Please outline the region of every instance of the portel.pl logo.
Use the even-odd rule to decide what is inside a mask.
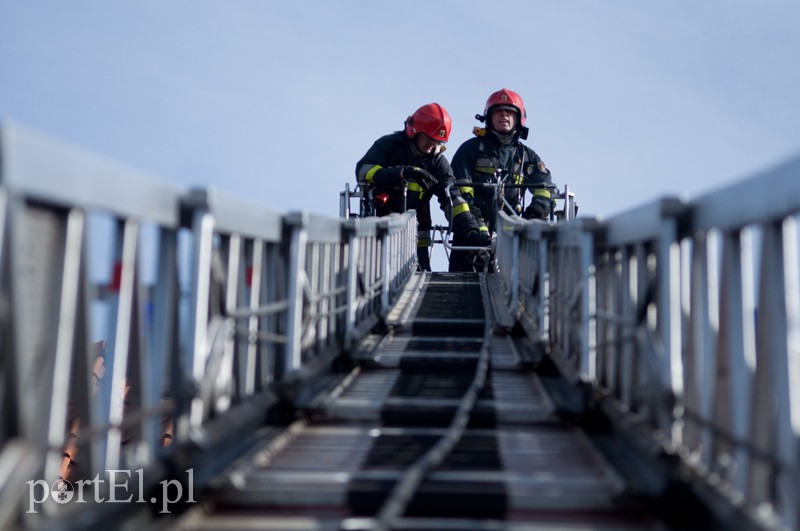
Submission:
[[[73,483],[60,478],[50,485],[44,480],[32,480],[26,482],[29,489],[29,498],[27,514],[36,514],[42,504],[52,499],[58,504],[81,503],[139,503],[160,504],[159,514],[169,514],[171,505],[179,502],[195,503],[193,488],[193,468],[185,471],[187,475],[187,490],[185,499],[183,483],[176,479],[164,480],[160,482],[160,496],[145,497],[143,477],[143,469],[138,469],[132,472],[128,470],[107,470],[103,480],[98,473],[93,479],[79,480]]]

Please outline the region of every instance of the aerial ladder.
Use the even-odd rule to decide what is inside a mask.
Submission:
[[[279,213],[213,188],[182,189],[16,124],[3,124],[0,141],[0,526],[12,529],[86,529],[115,527],[179,529],[503,529],[570,528],[621,529],[684,528],[793,529],[798,527],[798,344],[798,159],[691,202],[669,196],[604,220],[585,216],[551,224],[499,213],[493,273],[417,273],[415,213],[334,220],[304,212]],[[747,194],[756,188],[775,192],[761,198]],[[747,212],[738,208],[743,194],[751,198]]]

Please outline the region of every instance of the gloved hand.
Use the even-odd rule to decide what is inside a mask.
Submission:
[[[433,187],[438,182],[432,174],[421,168],[413,166],[406,166],[403,171],[403,175],[406,180],[415,182],[421,186],[426,191]]]
[[[521,216],[525,219],[538,219],[545,220],[549,219],[550,211],[550,202],[542,199],[534,199],[530,205],[525,210]]]
[[[382,168],[376,172],[373,178],[373,182],[378,186],[385,189],[401,188],[403,180],[403,170],[404,166],[391,166],[389,167]]]
[[[472,230],[467,233],[465,240],[466,244],[470,246],[489,246],[491,243],[491,238],[488,232],[477,230]]]
[[[491,245],[491,238],[487,232],[474,229],[467,230],[469,231],[454,234],[453,242],[455,246],[480,247],[485,247]]]

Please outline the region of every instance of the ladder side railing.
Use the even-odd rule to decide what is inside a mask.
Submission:
[[[6,429],[0,447],[0,457],[14,469],[0,476],[0,524],[34,526],[70,511],[49,495],[56,481],[103,479],[109,470],[159,468],[155,458],[162,448],[160,421],[169,412],[162,399],[172,332],[168,320],[177,310],[174,240],[180,225],[179,210],[182,191],[136,171],[59,142],[19,125],[5,124],[0,132],[0,184],[4,191],[3,299],[7,306],[3,318],[3,381],[14,382],[13,387],[0,391]],[[159,299],[158,326],[151,320],[151,292]],[[148,280],[148,261],[159,253],[156,278]],[[13,463],[5,459],[13,448],[21,449]],[[152,469],[141,485],[158,479]]]
[[[12,123],[0,128],[0,413],[0,526],[92,525],[93,519],[127,504],[100,504],[94,498],[127,497],[119,485],[125,472],[136,499],[170,478],[199,488],[204,480],[199,469],[189,477],[171,478],[179,466],[204,468],[202,461],[215,459],[213,447],[228,451],[251,428],[269,422],[267,411],[290,386],[307,384],[319,370],[370,331],[397,297],[415,268],[415,213],[350,221],[298,213],[282,214],[213,189],[185,190]],[[85,492],[80,504],[60,502],[50,491],[59,480],[72,482]]]
[[[650,441],[680,463],[679,475],[729,522],[761,528],[795,529],[800,522],[800,301],[800,279],[798,221],[800,214],[800,159],[794,159],[771,171],[689,202],[669,197],[598,222],[580,218],[548,229],[539,223],[502,218],[503,229],[498,236],[498,267],[511,309],[532,338],[547,338],[542,347],[570,380],[593,388],[604,408],[639,436],[649,433]],[[519,263],[506,266],[510,248],[529,249],[519,253]],[[547,286],[543,299],[536,296],[542,286]],[[547,254],[547,267],[540,265]]]
[[[719,490],[732,493],[748,510],[777,527],[796,529],[800,524],[800,308],[800,276],[798,224],[800,217],[800,158],[796,158],[758,176],[701,197],[689,203],[683,229],[690,279],[681,305],[687,340],[684,346],[687,380],[682,451],[690,469],[700,478],[713,480]]]

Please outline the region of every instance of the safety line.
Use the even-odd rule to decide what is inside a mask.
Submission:
[[[405,470],[401,479],[397,482],[377,513],[371,527],[376,531],[387,531],[401,518],[414,495],[430,470],[443,462],[463,436],[478,397],[485,385],[488,372],[492,326],[491,312],[486,311],[486,316],[483,342],[473,380],[468,390],[461,399],[458,409],[445,434],[432,447]],[[482,297],[486,296],[485,275],[481,275]]]

